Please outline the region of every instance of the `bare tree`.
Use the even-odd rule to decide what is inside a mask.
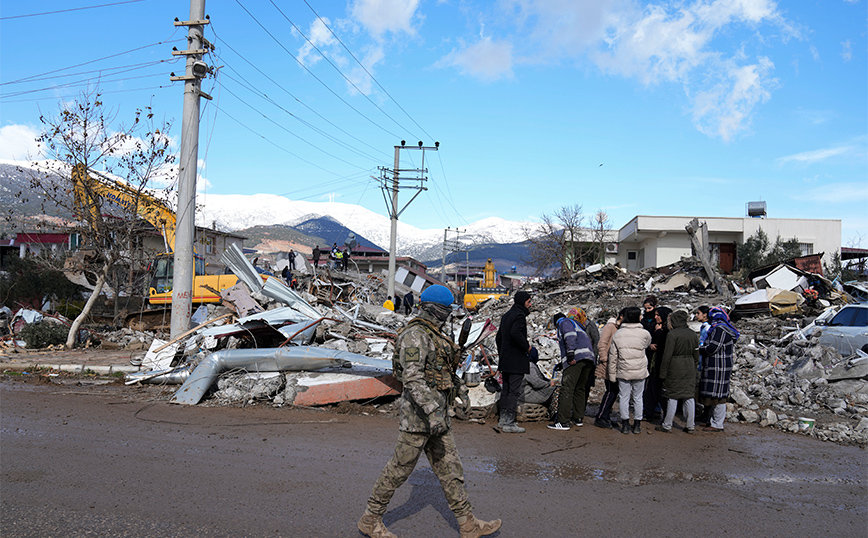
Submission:
[[[108,204],[94,187],[93,178],[114,176],[125,180],[129,187],[141,195],[155,177],[165,173],[175,157],[169,150],[168,124],[155,125],[151,107],[136,110],[129,124],[116,123],[117,113],[107,110],[97,91],[82,94],[76,101],[61,103],[58,115],[41,115],[42,133],[37,139],[41,152],[48,162],[34,170],[27,170],[31,191],[42,195],[43,213],[61,213],[73,216],[77,224],[74,231],[80,234],[82,241],[77,263],[82,271],[92,273],[96,279],[93,290],[80,315],[73,322],[66,341],[68,349],[74,345],[77,331],[92,309],[106,282],[110,282],[118,305],[117,296],[126,286],[128,292],[141,295],[142,289],[130,290],[135,262],[136,242],[142,231],[142,223],[137,217],[141,207],[138,198],[125,205]]]

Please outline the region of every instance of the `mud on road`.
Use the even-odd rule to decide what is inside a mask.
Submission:
[[[164,537],[200,536],[207,537],[359,537],[355,525],[379,471],[391,455],[397,435],[397,419],[369,407],[369,414],[340,414],[330,411],[257,406],[241,408],[168,405],[172,390],[157,387],[135,390],[119,385],[78,384],[74,381],[27,383],[7,377],[0,381],[0,490],[3,496],[0,535],[22,537],[135,536]],[[474,510],[480,518],[503,518],[502,537],[601,535],[628,536],[864,536],[868,525],[868,461],[865,449],[838,445],[750,425],[728,424],[725,434],[646,431],[636,436],[586,426],[566,432],[549,431],[542,422],[526,424],[527,434],[501,435],[489,424],[458,423],[454,426]],[[384,520],[401,537],[458,536],[457,527],[428,463],[421,460],[414,474],[397,493]]]

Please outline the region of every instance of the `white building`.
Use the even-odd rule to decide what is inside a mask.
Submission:
[[[801,245],[802,255],[825,253],[823,261],[828,263],[833,255],[841,249],[841,219],[791,219],[740,217],[733,218],[715,217],[697,217],[700,223],[707,222],[709,243],[713,254],[713,259],[724,273],[732,272],[736,258],[736,248],[762,228],[772,245],[778,236],[785,241],[796,237]],[[632,271],[668,265],[693,254],[691,241],[685,227],[695,217],[675,216],[657,216],[637,215],[618,231],[618,244],[607,247],[607,262],[613,254],[622,267]]]

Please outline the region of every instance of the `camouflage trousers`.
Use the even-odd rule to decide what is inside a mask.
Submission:
[[[472,510],[464,483],[463,468],[451,429],[443,436],[431,436],[425,433],[400,432],[394,455],[386,465],[375,484],[367,505],[369,512],[381,516],[386,512],[387,507],[395,492],[411,475],[421,454],[424,452],[435,474],[439,479],[449,507],[457,517],[468,515]]]

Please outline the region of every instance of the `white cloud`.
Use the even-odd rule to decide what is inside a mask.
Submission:
[[[841,55],[845,62],[849,62],[852,58],[852,43],[848,40],[841,43],[842,47],[842,51]]]
[[[839,183],[828,184],[802,191],[794,195],[797,200],[837,203],[859,203],[868,202],[868,183],[863,182]]]
[[[811,44],[809,48],[812,56],[815,61],[820,61],[820,54],[818,50],[815,45]]]
[[[353,17],[361,24],[375,37],[379,38],[386,33],[404,33],[410,35],[416,35],[414,24],[420,0],[356,0],[351,6],[350,11]]]
[[[775,40],[801,36],[800,30],[785,19],[773,0],[656,0],[650,3],[631,0],[599,0],[582,2],[567,0],[503,0],[498,4],[503,20],[515,25],[506,29],[514,36],[502,37],[492,34],[447,55],[437,64],[456,67],[465,74],[489,80],[511,75],[513,65],[589,60],[607,73],[638,80],[647,85],[678,83],[692,100],[691,111],[697,128],[705,134],[730,140],[749,127],[756,107],[769,99],[778,82],[772,75],[774,64],[762,55],[749,59],[744,52],[745,45],[763,44],[762,30],[773,27]],[[727,49],[723,48],[733,34],[746,28],[749,36]]]
[[[459,49],[454,50],[437,62],[436,67],[442,67],[449,66],[457,68],[459,72],[486,81],[492,81],[512,76],[513,55],[512,44],[507,41],[495,41],[490,37],[482,35],[479,41]]]
[[[780,165],[790,163],[811,164],[844,154],[854,149],[852,146],[838,146],[840,147],[827,148],[803,152],[779,158],[775,161]]]
[[[308,40],[306,40],[298,52],[297,57],[300,63],[309,66],[316,64],[322,58],[315,48],[322,50],[325,48],[335,45],[337,41],[327,27],[329,23],[328,19],[323,19],[317,18],[311,24],[307,36]]]
[[[5,159],[21,161],[29,160],[40,156],[39,146],[36,140],[40,133],[35,129],[26,125],[13,124],[0,127],[0,159]]]
[[[767,102],[771,95],[771,91],[778,83],[770,74],[774,67],[769,58],[761,57],[756,65],[730,65],[728,71],[718,74],[723,77],[714,87],[698,91],[693,100],[693,121],[698,130],[710,136],[719,136],[725,141],[731,141],[737,133],[749,127],[753,109],[760,103]]]

